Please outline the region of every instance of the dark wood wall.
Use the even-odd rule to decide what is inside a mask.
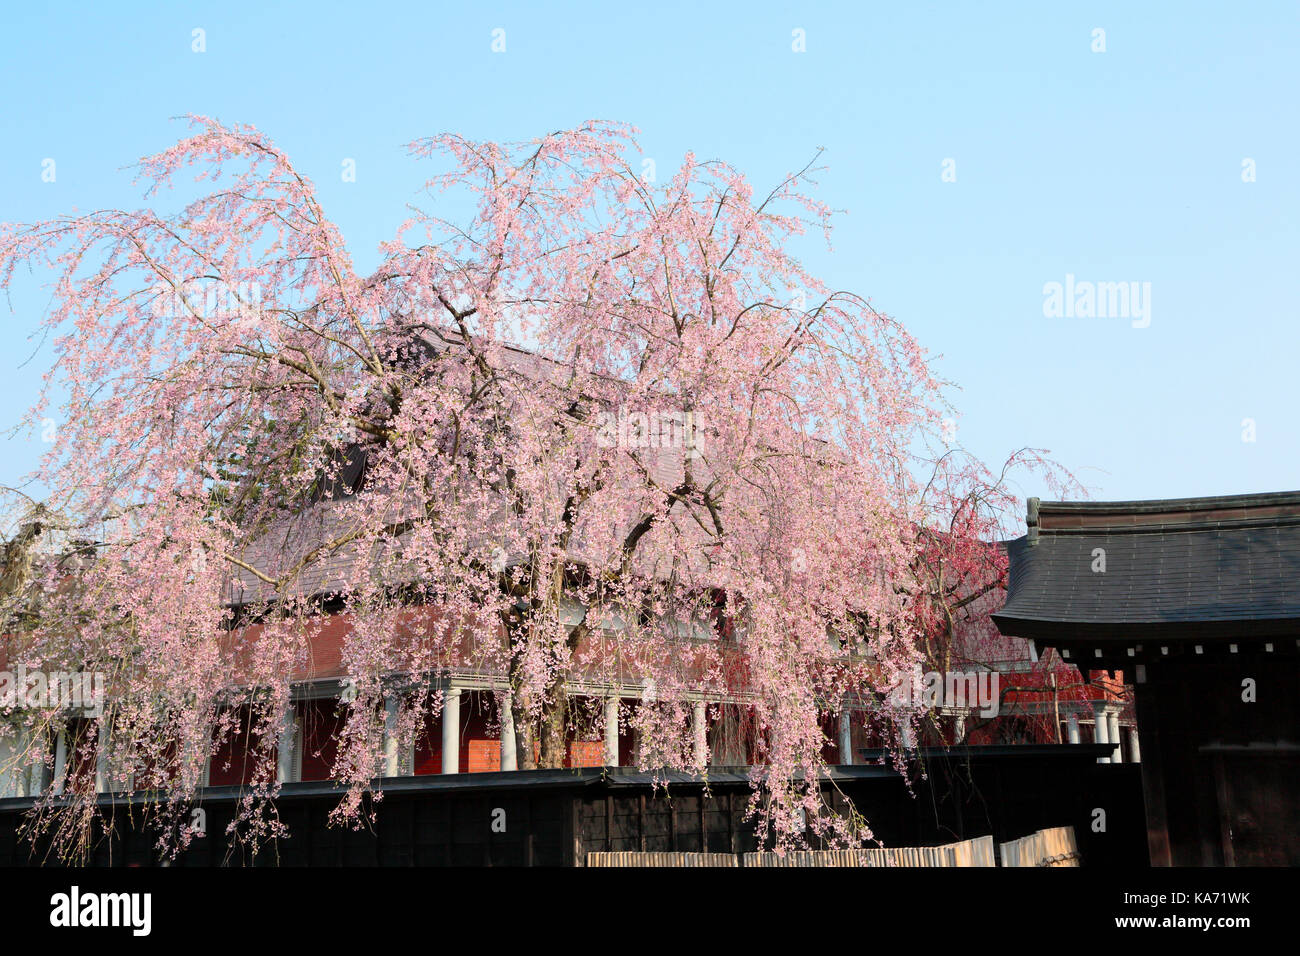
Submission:
[[[1155,660],[1145,665],[1145,680],[1135,686],[1151,859],[1155,865],[1196,866],[1251,865],[1300,866],[1300,671],[1294,651],[1280,642],[1276,651],[1232,653],[1223,647],[1208,648],[1200,655],[1190,648],[1165,660]],[[1253,701],[1246,699],[1246,680],[1253,681]]]
[[[225,833],[236,806],[233,794],[218,794],[204,800],[209,836],[195,842],[174,865],[195,866],[245,865],[528,866],[582,866],[589,851],[614,850],[748,852],[758,848],[752,822],[746,819],[750,791],[741,774],[724,774],[706,790],[697,782],[676,782],[656,790],[643,775],[620,771],[606,777],[587,769],[561,778],[550,772],[546,786],[528,785],[529,774],[484,774],[481,787],[466,775],[454,781],[432,776],[386,792],[372,826],[358,831],[328,826],[328,816],[339,796],[290,784],[276,806],[292,836],[267,842],[255,854],[246,848],[230,851]],[[869,821],[878,839],[892,846],[931,845],[990,834],[1000,843],[1048,827],[1074,825],[1086,866],[1145,865],[1145,831],[1138,766],[1095,764],[1098,747],[992,747],[926,756],[927,781],[915,780],[913,791],[886,768],[853,768],[825,790],[834,807],[847,813],[850,800]],[[154,864],[155,833],[121,806],[103,810],[112,832],[100,834],[91,857],[96,866],[125,866]],[[44,845],[36,851],[17,834],[19,811],[0,808],[0,865],[24,865],[47,858]],[[1104,813],[1104,828],[1097,830],[1098,810]]]

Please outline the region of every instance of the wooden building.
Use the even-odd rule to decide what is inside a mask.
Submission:
[[[993,618],[1002,632],[1053,648],[1086,673],[1123,670],[1133,676],[1150,857],[1153,865],[1300,865],[1300,561],[1300,492],[1170,500],[1071,503],[1028,501],[1028,534],[1010,544],[1010,579],[1006,604]]]

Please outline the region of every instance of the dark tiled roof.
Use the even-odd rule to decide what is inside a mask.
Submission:
[[[1107,639],[1159,634],[1175,639],[1179,637],[1300,633],[1300,493],[1121,503],[1041,503],[1036,517],[1031,503],[1030,534],[1008,544],[1011,565],[1007,602],[994,618],[1003,633],[1026,637]],[[1105,571],[1093,570],[1099,548],[1105,554]]]

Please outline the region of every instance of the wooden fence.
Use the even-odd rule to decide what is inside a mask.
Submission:
[[[993,867],[998,865],[992,835],[954,843],[930,847],[877,848],[872,849],[742,853],[642,852],[590,852],[587,857],[587,865],[599,867],[964,867]],[[1080,865],[1080,856],[1072,826],[1044,830],[1000,845],[997,850],[1003,867],[1056,866],[1076,867]]]
[[[738,867],[738,854],[724,853],[676,852],[646,852],[626,851],[624,852],[589,852],[587,856],[587,866],[592,867]]]
[[[1080,867],[1080,855],[1072,826],[1041,830],[1028,836],[1001,844],[999,849],[1003,867],[1033,867],[1037,866]]]
[[[627,852],[590,852],[587,857],[587,866],[612,867],[736,866],[753,867],[887,867],[894,866],[919,867],[996,866],[993,837],[984,837],[933,847],[881,848],[850,850],[793,851],[782,854],[764,852],[737,854],[719,853]]]

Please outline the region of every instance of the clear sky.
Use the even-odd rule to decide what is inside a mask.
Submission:
[[[594,118],[629,121],[664,179],[686,150],[734,163],[761,189],[826,147],[820,198],[843,210],[832,250],[810,242],[803,257],[834,286],[861,292],[908,325],[956,384],[958,441],[990,463],[1023,445],[1046,447],[1102,499],[1224,494],[1300,488],[1300,333],[1297,329],[1300,252],[1300,4],[843,3],[625,4],[244,3],[220,2],[6,4],[0,19],[0,220],[25,221],[99,207],[135,207],[143,201],[126,166],[182,136],[178,115],[193,112],[255,125],[272,137],[316,183],[361,267],[373,266],[429,169],[406,156],[401,144],[442,131],[518,141]],[[30,281],[0,315],[0,424],[11,425],[30,402],[50,354],[30,337],[46,300]],[[1142,305],[1121,316],[1053,314],[1045,285],[1120,282]],[[0,484],[15,485],[43,447],[38,437],[0,440]],[[356,182],[343,182],[343,160],[356,160]],[[55,160],[55,182],[41,180],[46,159]],[[496,29],[504,30],[504,52],[492,50]]]

